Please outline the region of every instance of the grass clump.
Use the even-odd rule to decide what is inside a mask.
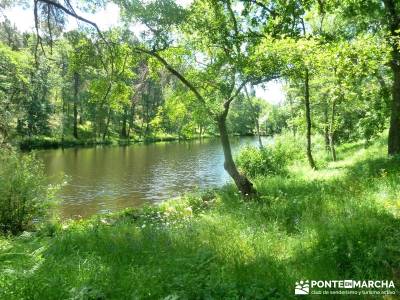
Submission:
[[[0,240],[0,299],[266,299],[294,299],[294,286],[296,281],[305,279],[324,280],[352,279],[357,280],[393,280],[396,286],[400,285],[398,267],[400,263],[400,222],[399,218],[400,162],[398,158],[387,158],[385,148],[378,142],[365,149],[363,145],[347,145],[337,151],[343,154],[339,162],[326,162],[326,169],[311,171],[306,164],[288,164],[286,175],[258,176],[255,181],[260,197],[258,201],[244,202],[232,185],[202,194],[195,194],[161,204],[71,223],[57,230],[52,238],[39,233]]]

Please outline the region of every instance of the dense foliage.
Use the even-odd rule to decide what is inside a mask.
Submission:
[[[303,143],[289,134],[283,134],[275,137],[273,143],[269,144],[264,147],[247,146],[241,150],[236,159],[240,170],[251,178],[255,178],[259,176],[283,175],[288,174],[288,166],[296,160],[300,160],[302,157],[302,145]]]
[[[16,237],[0,237],[0,299],[292,299],[295,282],[301,279],[392,279],[399,287],[400,95],[400,2],[395,0],[192,0],[182,6],[172,0],[87,0],[83,1],[57,0],[0,0],[0,13],[14,6],[30,9],[35,17],[34,31],[20,32],[5,16],[0,23],[0,224],[1,233],[23,234]],[[46,218],[53,190],[46,185],[41,165],[32,155],[16,153],[10,149],[14,144],[23,149],[118,142],[184,139],[218,134],[221,141],[225,168],[236,185],[148,207],[61,224],[34,232],[33,225]],[[285,102],[273,105],[256,97],[255,88],[277,79],[285,87]],[[118,8],[121,21],[103,30],[87,16],[111,4]],[[259,147],[245,148],[234,161],[230,145],[231,135],[258,135]],[[262,144],[261,135],[277,135],[272,144]],[[78,29],[69,30],[67,24],[80,21]]]
[[[0,29],[4,34],[0,36],[0,62],[1,66],[0,101],[0,143],[19,143],[23,149],[102,143],[112,140],[142,140],[163,139],[173,137],[181,139],[216,134],[216,127],[200,112],[192,114],[193,105],[185,105],[186,100],[191,97],[186,90],[178,86],[177,80],[162,69],[157,69],[149,57],[133,54],[139,41],[127,39],[121,42],[127,34],[120,28],[110,29],[105,35],[111,46],[85,32],[75,31],[66,32],[53,41],[51,45],[43,44],[43,52],[34,47],[38,37],[30,33],[21,33],[7,20],[0,24]],[[247,105],[233,108],[232,125],[232,132],[238,134],[253,134],[255,130],[251,107]],[[257,101],[253,96],[248,102]]]

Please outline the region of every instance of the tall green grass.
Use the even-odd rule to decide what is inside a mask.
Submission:
[[[386,158],[386,150],[381,140],[367,148],[358,143],[345,145],[338,149],[340,160],[336,162],[325,161],[326,167],[318,171],[309,170],[305,161],[288,166],[289,174],[282,176],[258,177],[255,182],[260,195],[258,201],[244,202],[233,187],[229,186],[200,195],[192,195],[157,206],[66,224],[49,235],[44,231],[11,239],[2,239],[0,243],[0,298],[6,299],[293,299],[295,281],[306,279],[356,279],[361,280],[376,279],[395,280],[396,287],[400,286],[400,195],[399,158]]]

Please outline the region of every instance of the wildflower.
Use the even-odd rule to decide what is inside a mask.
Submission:
[[[192,209],[189,205],[189,207],[186,207],[183,211],[183,212],[185,216],[192,216],[192,212],[193,214]]]
[[[110,225],[110,222],[107,220],[103,218],[100,220],[101,223],[106,225]]]
[[[176,213],[176,211],[175,207],[172,207],[170,206],[166,208],[166,210],[165,215],[168,216],[172,214]]]

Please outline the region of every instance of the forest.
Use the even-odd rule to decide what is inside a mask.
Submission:
[[[0,0],[0,299],[290,299],[309,293],[316,298],[396,299],[400,293],[400,18],[400,2],[395,0],[16,0]],[[318,285],[319,280],[373,280],[376,286],[344,288]],[[266,87],[271,84],[282,87],[283,101],[273,103]],[[30,13],[30,30],[22,29],[13,11]],[[105,18],[114,19],[113,11],[119,14],[111,26],[104,26]],[[390,282],[381,289],[380,281]]]

